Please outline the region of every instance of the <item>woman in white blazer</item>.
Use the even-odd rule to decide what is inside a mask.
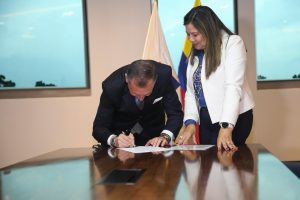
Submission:
[[[186,144],[189,139],[195,136],[196,122],[200,122],[200,144],[216,144],[219,149],[232,150],[237,149],[237,146],[244,144],[251,131],[253,120],[252,108],[254,107],[254,103],[252,95],[245,76],[246,66],[246,51],[244,43],[240,36],[234,34],[226,27],[212,10],[206,6],[198,6],[190,10],[184,18],[184,24],[186,28],[187,35],[192,44],[192,49],[189,57],[187,71],[187,88],[185,96],[184,120],[185,128],[183,133],[179,140],[179,144]]]

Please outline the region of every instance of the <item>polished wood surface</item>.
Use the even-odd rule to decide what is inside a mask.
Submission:
[[[257,144],[240,146],[237,152],[219,152],[213,147],[205,151],[170,151],[162,153],[151,153],[135,154],[115,149],[102,149],[95,153],[89,148],[63,149],[48,153],[5,168],[1,169],[0,194],[1,199],[57,199],[130,199],[235,199],[239,200],[248,199],[300,199],[300,180],[276,158],[262,146]],[[99,183],[102,178],[106,176],[114,169],[145,169],[144,173],[135,184],[128,185],[124,184],[105,184]]]

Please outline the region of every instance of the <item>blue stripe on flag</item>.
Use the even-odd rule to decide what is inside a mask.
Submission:
[[[179,65],[178,70],[178,76],[180,83],[181,87],[186,91],[186,81],[187,83],[186,77],[186,73],[188,62],[187,58],[183,52],[182,54]]]

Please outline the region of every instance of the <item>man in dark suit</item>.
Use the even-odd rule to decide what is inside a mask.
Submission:
[[[177,135],[182,125],[183,117],[182,109],[173,82],[171,67],[151,60],[137,60],[130,64],[120,68],[114,72],[107,78],[103,81],[102,85],[103,91],[100,100],[100,102],[93,126],[93,137],[103,145],[107,145],[117,147],[130,147],[134,145],[142,145],[163,146],[171,143]],[[132,130],[138,128],[137,134]],[[127,129],[131,133],[125,133]]]

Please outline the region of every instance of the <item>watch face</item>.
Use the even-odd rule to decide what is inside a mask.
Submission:
[[[228,128],[229,124],[226,122],[222,122],[221,125],[222,128]]]

